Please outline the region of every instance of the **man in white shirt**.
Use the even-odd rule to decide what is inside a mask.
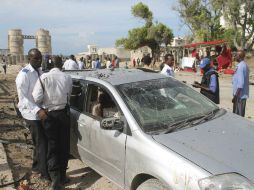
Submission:
[[[46,110],[47,110],[47,116],[44,122],[44,129],[48,142],[48,155],[47,159],[48,167],[49,174],[52,180],[50,190],[58,190],[66,181],[66,172],[68,164],[68,160],[70,145],[70,119],[68,102],[71,94],[72,88],[72,80],[70,76],[61,71],[62,65],[62,61],[61,57],[57,56],[53,59],[54,68],[47,73],[41,75],[40,80],[38,80],[35,86],[32,94],[35,102]]]
[[[174,56],[171,54],[166,54],[165,56],[165,60],[163,70],[162,68],[161,74],[165,74],[163,75],[174,77],[174,72],[173,68],[174,62]]]
[[[104,58],[106,59],[106,68],[108,69],[112,67],[112,65],[111,61],[109,57]]]
[[[28,54],[29,60],[29,64],[20,71],[17,76],[16,80],[16,84],[19,101],[18,106],[20,112],[22,116],[25,120],[29,127],[32,137],[33,144],[35,148],[34,147],[33,155],[32,172],[41,173],[41,177],[48,179],[48,176],[46,160],[47,151],[46,147],[47,143],[46,139],[42,125],[41,119],[45,118],[46,114],[43,109],[36,105],[32,96],[32,92],[36,82],[39,77],[42,73],[41,68],[40,70],[42,60],[42,56],[39,50],[34,48],[34,49],[29,50]]]
[[[69,59],[66,60],[63,66],[64,70],[79,70],[79,66],[78,63],[77,63],[74,55],[70,55]]]
[[[96,62],[93,58],[91,65],[92,63],[92,69],[95,69],[96,67]]]
[[[84,58],[82,56],[78,62],[79,70],[85,69],[84,68]]]

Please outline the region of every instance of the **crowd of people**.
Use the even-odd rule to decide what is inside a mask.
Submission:
[[[216,57],[213,53],[211,55],[201,58],[198,67],[203,71],[203,75],[200,83],[196,81],[191,85],[196,88],[200,88],[200,93],[201,93],[215,103],[218,104],[220,103],[220,94],[219,79],[219,75],[217,71],[221,69],[226,69],[230,64],[229,59],[225,60],[224,64],[218,64],[216,60],[220,59],[220,55]],[[237,114],[244,117],[245,115],[246,100],[249,98],[249,68],[245,60],[245,52],[241,50],[237,52],[236,58],[237,64],[234,73],[232,82],[233,92],[233,96],[232,100],[233,106],[233,113]],[[174,76],[174,71],[172,68],[174,59],[172,55],[166,54],[164,65],[161,69],[161,73],[170,76]],[[224,45],[222,51],[225,55],[227,51],[225,46]],[[232,56],[227,56],[230,57]]]
[[[32,172],[36,173],[40,173],[41,177],[47,180],[51,180],[50,190],[58,190],[69,180],[66,176],[66,172],[68,164],[68,158],[70,147],[70,114],[69,101],[72,89],[72,80],[70,76],[61,71],[64,70],[78,70],[90,67],[96,69],[101,69],[102,65],[99,58],[90,62],[85,62],[82,57],[77,62],[74,55],[70,55],[65,61],[59,56],[48,57],[46,67],[49,71],[44,73],[41,69],[42,63],[42,54],[38,49],[34,48],[28,51],[29,64],[22,69],[18,74],[16,80],[16,84],[19,101],[18,106],[20,112],[29,127],[32,136],[32,140],[35,147],[33,154]],[[236,58],[237,62],[235,73],[233,76],[233,96],[232,100],[233,106],[233,112],[244,117],[246,102],[249,96],[249,68],[244,59],[245,55],[244,51],[238,51]],[[203,71],[203,76],[201,82],[194,81],[193,87],[201,89],[200,92],[215,103],[220,104],[219,75],[211,63],[211,59],[206,57],[202,59],[199,66]],[[157,72],[170,77],[175,77],[174,70],[174,56],[171,54],[165,54],[163,63],[160,67],[160,71],[156,71],[151,68],[152,58],[148,55],[144,56],[140,61],[137,60],[138,66],[142,61],[142,67],[137,68],[146,72]],[[119,59],[115,56],[112,61],[107,56],[105,64],[105,68],[119,67]]]
[[[91,69],[95,69],[114,68],[119,68],[119,66],[120,62],[118,57],[116,56],[115,55],[111,61],[111,58],[106,56],[103,61],[99,59],[99,57],[93,59],[89,56],[85,59],[84,57],[80,57],[78,61],[74,55],[70,55],[69,57],[62,57],[63,63],[64,61],[63,68],[65,70],[76,70]],[[44,71],[48,71],[53,68],[52,56],[45,56],[45,58],[42,63],[42,70]]]
[[[225,69],[233,67],[232,66],[232,59],[233,59],[232,55],[231,48],[228,48],[226,44],[222,44],[224,45],[218,45],[211,47],[204,48],[206,49],[202,51],[201,48],[198,52],[198,49],[194,48],[191,53],[191,57],[195,58],[196,62],[196,65],[199,65],[200,61],[204,58],[209,58],[211,63],[211,64],[216,71],[221,71]]]
[[[237,114],[244,117],[245,115],[246,100],[249,98],[249,68],[246,62],[245,61],[245,52],[243,51],[238,51],[236,57],[237,64],[236,67],[233,77],[232,83],[233,91],[233,97],[232,101],[233,105],[233,113]],[[200,92],[214,102],[214,103],[219,104],[220,102],[219,76],[209,58],[203,58],[199,66],[203,71],[203,76],[200,84],[196,80],[192,86],[196,88],[201,88]]]

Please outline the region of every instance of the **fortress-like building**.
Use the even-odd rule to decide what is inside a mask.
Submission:
[[[36,44],[36,48],[38,48],[44,56],[45,55],[50,55],[52,54],[51,41],[51,37],[49,31],[44,29],[40,29],[37,31],[35,36],[33,35],[23,35],[21,29],[13,29],[8,31],[8,44],[9,54],[12,56],[23,56],[24,54],[24,39],[34,39]]]

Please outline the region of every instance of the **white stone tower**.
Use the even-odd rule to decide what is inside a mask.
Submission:
[[[23,55],[24,53],[24,45],[23,47],[24,42],[22,33],[21,29],[13,29],[8,31],[8,46],[9,52],[10,54],[15,56],[19,55]]]
[[[44,29],[39,29],[36,33],[36,47],[41,51],[42,55],[50,55],[52,54],[51,41],[51,37],[49,31]]]

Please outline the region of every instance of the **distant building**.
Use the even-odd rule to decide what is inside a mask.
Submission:
[[[224,28],[228,29],[232,27],[230,23],[229,24],[229,20],[228,22],[224,17],[225,16],[221,16],[220,19],[220,25]]]
[[[152,54],[152,52],[151,48],[148,47],[148,46],[144,46],[136,50],[133,50],[130,52],[131,56],[130,56],[132,61],[133,59],[137,60],[138,57],[140,60],[141,60],[144,55]]]
[[[172,43],[171,42],[170,46],[175,47],[182,46],[186,44],[186,40],[184,38],[178,37],[174,37]]]
[[[7,56],[8,56],[9,53],[9,49],[0,49],[0,55]]]
[[[87,51],[88,55],[97,54],[98,54],[97,48],[96,45],[88,45],[88,53]]]
[[[51,55],[52,53],[51,40],[51,36],[49,31],[44,29],[40,29],[37,31],[35,36],[31,35],[23,35],[22,30],[20,29],[12,29],[8,31],[8,44],[9,54],[12,56],[23,56],[24,54],[24,40],[35,40],[36,44],[36,48],[37,48],[41,51],[42,55]]]
[[[111,47],[113,48],[99,48],[95,45],[88,45],[88,51],[86,52],[82,52],[77,54],[76,56],[77,58],[89,56],[95,57],[98,56],[99,58],[108,56],[112,58],[113,55],[115,55],[122,61],[129,61],[130,59],[131,54],[130,51],[125,49],[121,47],[117,48]]]
[[[125,60],[129,60],[130,59],[130,55],[131,55],[130,51],[125,49],[121,47],[117,48],[99,48],[98,50],[98,54],[101,55],[108,55],[112,54],[118,56],[121,61]]]

